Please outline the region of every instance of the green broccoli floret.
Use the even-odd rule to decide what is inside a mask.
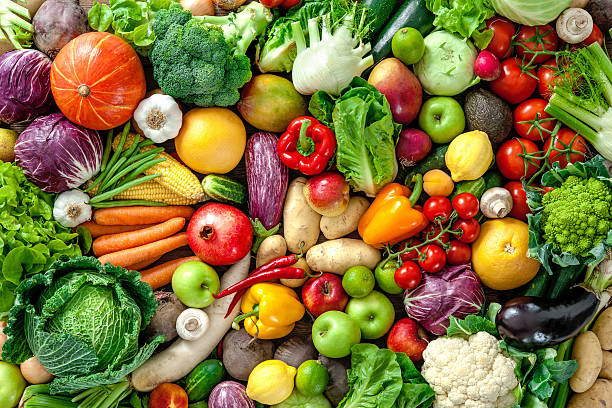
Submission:
[[[271,11],[259,3],[253,2],[238,12],[225,17],[204,16],[192,17],[190,12],[179,7],[171,7],[167,10],[160,10],[156,15],[152,25],[156,38],[149,56],[153,65],[155,79],[164,93],[199,106],[227,106],[235,104],[240,98],[239,89],[252,78],[250,59],[244,54],[252,41],[264,32],[272,16]]]
[[[553,244],[555,249],[578,256],[586,256],[588,252],[606,238],[608,232],[612,227],[612,193],[607,185],[602,181],[595,178],[586,179],[571,175],[561,186],[547,193],[543,197],[542,202],[544,209],[541,221],[545,239]]]

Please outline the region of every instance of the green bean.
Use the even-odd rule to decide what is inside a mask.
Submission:
[[[107,173],[101,183],[96,194],[97,195],[103,192],[108,186],[108,181],[119,169],[126,162],[127,158],[123,157],[121,157],[115,164]]]
[[[136,137],[132,143],[129,148],[122,152],[121,158],[122,157],[130,158],[134,153],[137,150],[140,137],[139,135],[136,135]]]
[[[104,171],[100,173],[94,182],[84,191],[86,192],[90,191],[106,178],[111,169],[118,160],[121,155],[129,130],[130,126],[129,120],[124,127],[118,146],[117,151],[116,149],[106,166]]]
[[[131,164],[131,165],[124,168],[111,179],[109,180],[108,185],[111,186],[118,182],[121,178],[133,170],[139,168],[144,165],[148,165],[148,167],[144,169],[141,173],[145,170],[160,162],[166,161],[164,158],[148,161],[148,158],[144,158],[139,161]],[[129,179],[125,182],[130,181]]]
[[[95,208],[106,208],[122,206],[167,206],[166,203],[144,200],[111,200],[109,201],[104,201],[96,203],[92,203],[91,206]]]
[[[156,156],[160,153],[164,151],[164,149],[160,147],[160,148],[153,149],[140,153],[137,154],[133,156],[127,160],[126,165],[130,164],[143,158],[148,158],[151,156]]]
[[[165,160],[166,159],[162,158],[161,159],[157,159],[150,162],[144,164],[140,167],[133,171],[132,172],[132,173],[125,177],[125,179],[121,182],[129,182],[134,179],[140,174],[142,173],[149,168],[153,166],[151,165],[147,165],[150,163],[157,164],[158,160],[165,161]]]
[[[102,161],[101,165],[100,172],[104,171],[108,162],[112,149],[113,129],[111,129],[108,134],[104,148]]]
[[[150,175],[139,178],[126,183],[121,185],[121,186],[98,195],[97,195],[90,200],[90,204],[100,202],[113,197],[130,188],[138,185],[150,180],[152,180],[160,176],[160,174],[153,174],[155,175]]]

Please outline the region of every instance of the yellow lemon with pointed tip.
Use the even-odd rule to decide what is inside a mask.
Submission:
[[[490,220],[482,224],[480,234],[477,239],[472,245],[472,264],[474,271],[480,278],[483,284],[494,290],[508,290],[517,288],[531,281],[535,276],[540,266],[538,261],[527,256],[529,236],[529,228],[527,224],[514,218],[506,218]]]
[[[493,151],[491,143],[486,133],[478,130],[462,133],[452,140],[445,155],[445,163],[451,173],[452,180],[456,182],[464,180],[475,180],[482,176],[490,166],[493,159]]]

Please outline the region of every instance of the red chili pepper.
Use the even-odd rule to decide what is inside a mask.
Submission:
[[[219,299],[244,289],[247,289],[256,284],[259,283],[277,279],[301,279],[305,277],[305,271],[301,268],[284,267],[280,268],[269,269],[257,274],[252,275],[229,287],[218,294],[213,294],[214,299]]]
[[[318,174],[325,170],[331,157],[332,157],[336,148],[336,140],[333,132],[314,118],[305,116],[294,119],[288,126],[286,131],[279,139],[277,146],[277,151],[282,162],[289,168],[301,171],[304,175],[313,175]]]

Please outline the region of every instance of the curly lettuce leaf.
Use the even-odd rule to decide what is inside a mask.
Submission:
[[[425,0],[426,7],[436,16],[433,24],[437,27],[441,27],[450,32],[459,34],[464,38],[468,38],[472,37],[476,46],[480,49],[484,49],[492,39],[493,35],[492,30],[486,30],[485,20],[495,15],[495,11],[492,6],[489,0],[473,0],[469,1],[457,0]]]

